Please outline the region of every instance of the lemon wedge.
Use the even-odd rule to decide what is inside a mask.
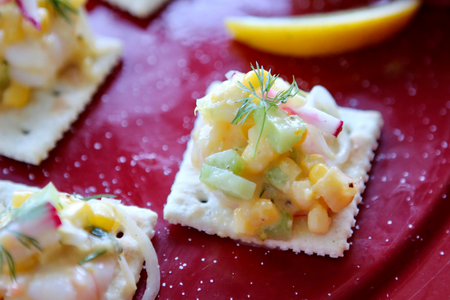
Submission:
[[[257,17],[242,17],[230,18],[225,21],[226,27],[234,39],[259,50],[275,54],[303,57],[333,55],[358,49],[381,42],[393,36],[409,23],[419,8],[421,2],[417,0],[396,0],[389,3],[370,6],[361,8],[328,13],[314,14],[296,17],[271,18]]]

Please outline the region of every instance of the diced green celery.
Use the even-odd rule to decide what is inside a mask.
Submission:
[[[236,175],[233,172],[205,164],[203,164],[200,176],[200,181],[205,184],[212,188],[217,190],[221,190],[223,193],[236,198],[243,199],[252,199],[254,192],[256,188],[256,184],[246,179]]]
[[[288,116],[282,109],[278,108],[272,107],[267,112],[264,124],[264,131],[271,147],[280,154],[291,150],[296,143],[301,140],[307,126],[300,117],[293,115]],[[264,109],[258,109],[253,112],[253,117],[259,130],[262,125],[264,117]]]
[[[300,167],[291,159],[287,157],[283,157],[278,159],[274,164],[272,168],[268,169],[266,172],[266,177],[270,184],[271,184],[278,189],[282,191],[286,183],[294,181],[297,176],[301,173]]]
[[[245,162],[243,158],[234,150],[230,149],[210,155],[205,160],[208,165],[220,168],[220,169],[229,170],[233,172],[234,174],[239,175],[245,167]]]
[[[291,238],[292,234],[292,230],[293,218],[291,214],[285,211],[284,211],[280,220],[277,224],[263,229],[259,236],[262,239],[287,240]]]
[[[276,166],[273,167],[266,171],[265,175],[270,184],[279,189],[283,189],[282,188],[289,179],[289,177],[283,171],[280,167]]]

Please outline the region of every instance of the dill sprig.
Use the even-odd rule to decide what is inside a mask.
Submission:
[[[40,251],[42,251],[41,246],[40,248],[39,242],[35,239],[18,232],[11,230],[8,229],[8,231],[12,233],[19,242],[28,249],[35,248]]]
[[[11,254],[4,246],[0,244],[0,270],[3,270],[6,260],[6,264],[8,268],[10,277],[12,281],[16,281],[16,272],[15,263],[13,258]],[[40,251],[42,251],[38,241],[35,239],[21,233],[5,228],[9,232],[25,247],[28,249],[35,248]]]
[[[107,251],[106,249],[103,249],[96,252],[92,253],[88,255],[77,263],[80,265],[81,265],[85,263],[93,260],[101,256],[108,252]]]
[[[118,195],[108,194],[103,194],[93,195],[88,197],[84,197],[78,194],[74,193],[73,192],[73,196],[78,199],[80,200],[87,201],[89,200],[103,198],[103,197],[110,198],[116,198],[117,196]]]
[[[68,1],[64,0],[48,0],[49,2],[54,8],[66,21],[70,22],[69,13],[76,14],[78,14],[78,10],[68,3]]]
[[[15,264],[13,259],[10,253],[1,245],[0,246],[0,270],[3,270],[5,261],[5,259],[9,270],[9,273],[12,281],[16,281],[16,275]]]
[[[284,104],[291,98],[298,94],[299,94],[306,98],[306,93],[299,89],[294,76],[291,86],[286,90],[277,92],[274,98],[268,95],[270,90],[280,75],[271,75],[271,70],[270,68],[266,77],[265,75],[263,66],[259,66],[258,62],[256,62],[256,69],[251,63],[251,67],[257,77],[259,85],[258,92],[253,86],[250,81],[248,82],[249,88],[241,82],[237,80],[238,88],[250,94],[249,96],[236,101],[237,103],[241,103],[241,105],[237,112],[235,117],[231,123],[237,125],[243,124],[254,111],[258,109],[263,109],[263,118],[262,123],[258,137],[254,147],[254,149],[252,157],[254,158],[256,153],[257,147],[260,141],[264,128],[268,111],[272,108],[277,109],[279,104]]]
[[[41,247],[38,241],[31,237],[11,229],[10,228],[11,223],[20,223],[25,221],[34,219],[41,215],[45,209],[46,209],[44,205],[39,205],[37,207],[23,211],[19,211],[19,208],[13,219],[2,228],[1,231],[6,231],[12,234],[22,245],[28,249],[36,248],[37,250],[42,251]],[[2,270],[6,262],[12,282],[16,280],[16,272],[15,263],[13,258],[9,251],[0,243],[0,270]]]

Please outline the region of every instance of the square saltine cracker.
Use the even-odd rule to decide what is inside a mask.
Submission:
[[[141,271],[143,267],[144,257],[141,252],[139,245],[135,239],[125,230],[124,235],[118,240],[123,249],[123,254],[127,262],[137,284],[139,280]],[[157,221],[157,214],[149,209],[145,209],[134,206],[127,206],[119,204],[120,208],[124,210],[136,223],[137,226],[151,239],[155,233],[154,228]],[[117,265],[111,282],[104,296],[106,300],[130,300],[133,298],[135,291],[130,289],[126,284],[125,278],[118,265]],[[10,201],[15,191],[38,191],[39,188],[11,182],[10,181],[0,180],[0,203],[8,209],[10,205]],[[152,261],[146,261],[146,271],[151,273],[148,277],[152,282],[152,290],[151,294],[156,297],[160,287],[160,276],[158,263],[156,253],[153,253]]]
[[[353,145],[349,160],[339,168],[355,180],[362,179],[360,183],[360,190],[349,205],[338,213],[333,214],[329,232],[324,235],[316,235],[307,230],[307,216],[294,218],[292,239],[286,241],[268,239],[263,241],[256,237],[243,236],[235,233],[233,229],[233,213],[235,206],[229,206],[205,185],[199,181],[200,171],[191,164],[191,154],[193,147],[192,137],[188,143],[187,149],[184,154],[183,161],[177,174],[164,210],[164,219],[173,224],[179,224],[192,227],[210,234],[227,237],[249,243],[268,247],[320,255],[320,256],[341,257],[349,247],[347,240],[353,233],[352,228],[355,224],[355,217],[359,211],[357,206],[362,200],[361,195],[365,188],[364,182],[368,180],[368,175],[374,155],[383,122],[380,112],[374,111],[365,111],[348,108],[339,108],[340,116],[349,132]]]
[[[99,75],[98,80],[94,81],[79,76],[60,78],[49,88],[32,90],[29,103],[23,108],[15,109],[0,108],[0,154],[13,159],[36,165],[47,158],[49,151],[53,149],[58,141],[69,128],[90,101],[97,90],[111,71],[119,62],[123,47],[121,40],[110,38],[100,37],[95,40],[95,45],[100,54],[93,63],[93,69]]]

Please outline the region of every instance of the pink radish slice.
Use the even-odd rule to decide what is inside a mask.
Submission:
[[[297,115],[301,118],[307,123],[313,126],[326,133],[337,137],[342,130],[343,126],[343,121],[336,118],[313,107],[305,106],[300,107],[295,109],[284,105],[280,105],[280,109],[281,108],[288,113]]]
[[[33,211],[27,212],[13,221],[8,227],[9,230],[13,230],[25,235],[35,238],[39,236],[43,233],[47,231],[54,231],[62,224],[60,219],[54,206],[51,203],[47,202],[43,204],[33,208],[32,207]]]
[[[225,76],[228,80],[232,78],[232,77],[238,73],[238,71],[232,70],[228,71],[225,75]]]
[[[38,12],[37,10],[38,8],[36,0],[16,0],[16,2],[20,9],[24,17],[31,22],[36,29],[39,30],[41,29],[41,24],[38,16]]]
[[[276,90],[272,89],[268,90],[270,91],[264,93],[264,98],[270,100],[270,99],[274,99],[278,92]],[[262,96],[261,91],[256,88],[256,96],[257,94],[260,98]]]

